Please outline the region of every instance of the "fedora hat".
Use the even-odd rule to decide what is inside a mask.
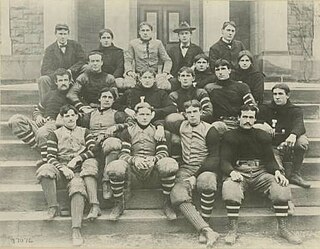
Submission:
[[[196,29],[195,27],[191,27],[186,21],[182,21],[184,22],[181,22],[179,27],[173,30],[173,32],[178,33],[181,31],[192,31]]]

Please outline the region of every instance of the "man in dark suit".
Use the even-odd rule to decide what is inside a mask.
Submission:
[[[44,56],[41,67],[41,76],[38,82],[40,101],[41,102],[48,91],[56,88],[53,78],[54,71],[59,68],[63,68],[68,70],[71,74],[74,80],[84,69],[85,58],[85,54],[83,50],[81,45],[77,42],[73,40],[68,39],[70,31],[68,26],[65,24],[56,24],[55,29],[56,41],[46,48]]]
[[[194,57],[199,54],[203,53],[203,51],[198,45],[191,43],[192,31],[196,29],[195,27],[191,27],[188,23],[184,21],[180,25],[179,27],[173,30],[173,32],[178,33],[179,42],[171,47],[168,52],[173,64],[172,66],[171,73],[174,77],[178,77],[178,72],[181,68],[185,66],[190,68],[193,64]],[[176,85],[179,86],[179,82],[172,82],[172,91],[176,89]]]
[[[231,64],[232,73],[232,77],[230,78],[233,78],[234,70],[236,68],[238,61],[238,56],[240,51],[245,50],[245,48],[244,44],[240,41],[234,39],[236,32],[236,26],[235,22],[231,21],[227,21],[223,23],[222,30],[222,35],[220,39],[214,44],[210,47],[209,54],[210,63],[210,67],[213,72],[215,72],[215,62],[219,59],[224,59],[230,62]]]

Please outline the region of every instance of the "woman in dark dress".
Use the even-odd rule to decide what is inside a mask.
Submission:
[[[244,50],[239,53],[238,60],[238,67],[236,71],[235,78],[235,80],[240,81],[247,84],[248,85],[255,100],[260,104],[263,102],[264,84],[264,74],[256,69],[255,68],[253,64],[253,57],[250,51],[246,50]]]
[[[124,69],[124,58],[123,49],[122,49],[118,47],[114,46],[113,41],[114,36],[113,32],[109,29],[102,29],[99,33],[99,37],[100,41],[99,50],[103,55],[103,62],[102,71],[106,72],[113,75],[117,80],[117,78],[121,78],[123,77]]]

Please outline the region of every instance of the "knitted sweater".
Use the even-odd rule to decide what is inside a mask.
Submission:
[[[271,137],[268,133],[259,129],[254,129],[254,128],[247,130],[240,127],[236,129],[228,131],[223,135],[222,143],[221,148],[221,169],[223,173],[228,177],[233,169],[237,169],[236,164],[236,160],[252,160],[256,159],[261,160],[264,167],[268,172],[273,174],[276,170],[280,170],[273,153]]]
[[[48,118],[48,117],[54,120],[55,120],[58,114],[59,114],[60,108],[64,105],[68,104],[68,100],[66,96],[67,92],[65,91],[60,91],[56,89],[54,90],[50,90],[46,96],[45,96],[44,100],[37,105],[33,113],[33,118],[35,119],[40,115],[44,117],[44,118]]]
[[[65,165],[76,156],[80,156],[82,161],[95,156],[91,150],[94,148],[95,144],[93,137],[86,128],[76,126],[72,131],[64,126],[51,133],[48,138],[47,145],[47,155],[48,163],[52,164],[59,169]]]
[[[71,88],[67,95],[67,96],[72,102],[79,111],[84,105],[88,105],[92,103],[98,104],[99,93],[103,88],[108,87],[116,87],[115,79],[113,75],[103,72],[97,73],[88,71],[80,75],[77,79],[75,83]]]
[[[184,103],[191,100],[195,99],[199,101],[201,105],[203,112],[201,118],[203,121],[207,121],[207,122],[211,121],[212,117],[212,113],[213,111],[209,96],[206,90],[202,89],[196,89],[195,87],[191,86],[191,87],[187,89],[181,88],[169,94],[170,97],[173,102],[177,107],[179,112],[184,112]]]
[[[198,168],[195,172],[195,176],[200,175],[203,171],[218,172],[219,166],[219,160],[220,136],[218,132],[214,127],[207,123],[202,121],[197,125],[193,126],[186,120],[182,121],[177,121],[168,125],[166,124],[165,128],[170,131],[180,136],[181,138],[182,155],[183,163]]]
[[[228,79],[229,80],[219,81],[215,84],[215,87],[209,94],[213,108],[213,117],[214,121],[219,120],[220,116],[231,117],[229,116],[237,117],[240,111],[240,107],[244,104],[252,104],[256,102],[253,97],[247,84],[238,82]]]
[[[277,146],[287,138],[290,134],[294,134],[298,137],[305,134],[306,130],[304,124],[303,113],[302,108],[293,104],[288,100],[286,104],[282,106],[278,106],[272,101],[271,103],[262,105],[259,106],[258,122],[267,122],[272,128],[273,120],[276,122],[275,127],[276,134],[273,140],[273,145]]]

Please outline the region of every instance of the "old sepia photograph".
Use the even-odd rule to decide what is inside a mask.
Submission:
[[[320,243],[320,0],[0,0],[0,248],[99,248],[194,249],[235,248],[258,249],[318,248]]]

